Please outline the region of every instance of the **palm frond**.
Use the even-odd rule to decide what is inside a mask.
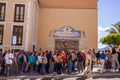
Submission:
[[[108,29],[105,31],[111,34],[114,33],[118,33],[115,28],[111,28],[109,29]]]
[[[112,24],[113,26],[116,30],[119,35],[120,33],[120,22],[116,22],[118,23]]]

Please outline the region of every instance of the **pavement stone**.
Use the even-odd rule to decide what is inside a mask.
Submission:
[[[33,73],[35,74],[24,73],[20,76],[21,75],[15,76],[17,75],[13,75],[9,77],[0,76],[0,80],[99,80],[97,79],[101,80],[105,80],[103,79],[108,80],[115,80],[113,79],[118,80],[120,80],[120,73],[116,72],[115,73],[111,72],[106,72],[101,74],[99,73],[100,69],[100,67],[95,65],[93,69],[93,73],[89,78],[88,75],[84,75],[83,73],[79,74],[77,72],[73,72],[71,75],[65,74],[58,75],[56,74],[47,74],[43,75],[37,74]]]

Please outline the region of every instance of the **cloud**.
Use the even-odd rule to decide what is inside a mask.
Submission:
[[[99,26],[98,29],[98,33],[103,32],[104,32],[111,27],[105,27]]]
[[[98,47],[101,48],[105,47],[107,45],[104,45],[99,42],[101,38],[105,37],[105,36],[109,33],[105,31],[111,27],[105,27],[99,26],[98,29]]]

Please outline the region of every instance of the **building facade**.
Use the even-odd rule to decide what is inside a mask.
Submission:
[[[44,50],[56,49],[61,50],[66,50],[70,49],[79,50],[84,50],[89,48],[93,48],[97,49],[97,20],[98,22],[97,16],[98,18],[97,11],[98,13],[97,6],[97,0],[75,0],[77,1],[71,0],[22,0],[1,0],[0,3],[0,51],[3,52],[9,49],[13,50],[18,50],[22,49],[26,51],[31,50],[29,51],[35,50],[39,50],[37,49],[42,48]]]

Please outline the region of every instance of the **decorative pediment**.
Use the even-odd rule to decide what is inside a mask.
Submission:
[[[63,27],[63,28],[59,30],[55,30],[54,33],[54,37],[65,38],[80,38],[81,34],[81,31],[74,30],[73,28],[69,26],[67,26]]]

